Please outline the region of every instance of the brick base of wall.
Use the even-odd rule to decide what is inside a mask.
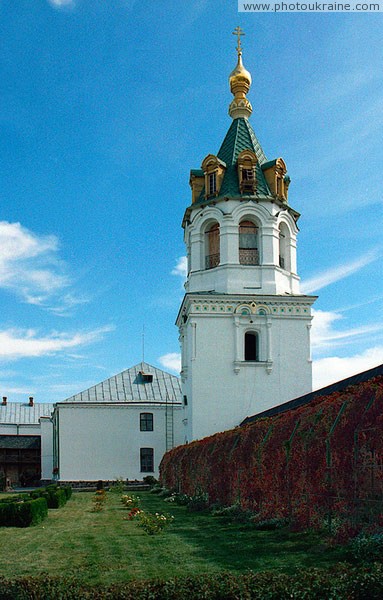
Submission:
[[[45,486],[53,483],[57,483],[59,485],[70,485],[74,491],[96,491],[99,481],[81,481],[45,480],[41,480],[41,486]],[[131,491],[144,491],[150,489],[149,485],[141,481],[126,481],[124,483],[126,490]],[[106,488],[112,487],[117,484],[115,480],[110,481],[106,480],[107,481],[102,481],[103,487]]]

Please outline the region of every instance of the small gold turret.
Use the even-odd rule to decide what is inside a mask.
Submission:
[[[229,114],[233,119],[240,118],[249,118],[252,112],[252,107],[249,101],[246,97],[252,83],[251,74],[244,68],[242,61],[242,50],[240,36],[245,35],[239,26],[232,33],[238,37],[237,51],[238,59],[236,67],[231,73],[229,77],[230,89],[234,97],[229,107]]]

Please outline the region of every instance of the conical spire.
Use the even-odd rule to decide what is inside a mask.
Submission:
[[[236,67],[231,73],[229,77],[230,89],[234,97],[234,98],[229,107],[229,114],[233,119],[242,118],[249,118],[252,112],[252,107],[246,96],[250,88],[252,80],[251,75],[244,67],[242,61],[242,50],[240,36],[245,35],[239,26],[232,33],[238,37],[237,51],[238,59]]]

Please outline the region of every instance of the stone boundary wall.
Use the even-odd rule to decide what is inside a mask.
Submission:
[[[94,481],[83,481],[41,480],[41,486],[45,486],[56,482],[58,486],[63,486],[70,485],[74,491],[87,491],[94,491],[97,487],[100,480]],[[135,491],[144,491],[150,489],[149,485],[143,482],[135,481],[126,481],[124,483],[126,490]],[[104,480],[102,481],[104,488],[112,487],[117,484],[115,480]]]
[[[250,424],[175,448],[165,455],[160,466],[161,483],[168,488],[191,496],[206,492],[210,504],[218,503],[227,506],[238,503],[245,509],[250,509],[261,519],[288,519],[296,528],[317,527],[337,522],[343,527],[357,527],[363,522],[383,524],[383,375],[315,399],[311,403],[272,417],[261,418]]]

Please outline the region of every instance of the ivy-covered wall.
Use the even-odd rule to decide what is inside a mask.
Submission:
[[[190,495],[207,491],[210,504],[217,503],[231,505],[237,502],[265,518],[288,518],[298,528],[322,526],[326,522],[330,525],[337,520],[356,526],[362,522],[380,522],[383,518],[383,377],[379,376],[327,396],[318,397],[309,404],[274,417],[262,418],[249,425],[228,431],[173,449],[165,455],[160,466],[161,480],[166,487]]]

